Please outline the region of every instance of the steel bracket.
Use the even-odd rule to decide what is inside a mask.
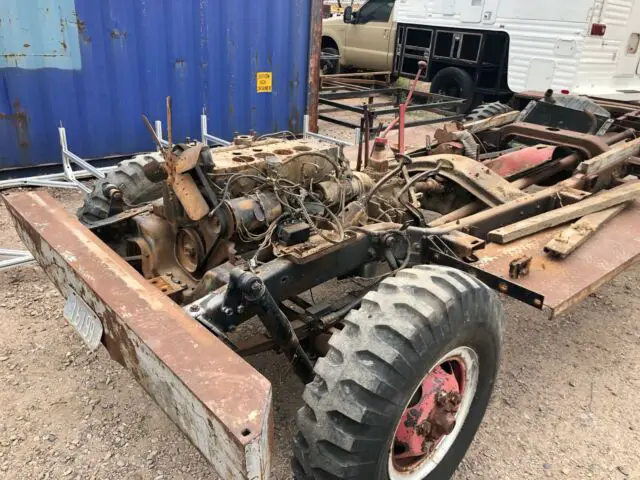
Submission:
[[[355,128],[354,131],[355,136],[355,140],[354,144],[346,141],[341,140],[331,137],[317,133],[311,132],[309,129],[309,115],[305,115],[303,121],[303,138],[312,138],[328,142],[333,143],[341,147],[345,147],[360,144],[361,132],[360,128]]]
[[[217,145],[226,146],[230,145],[232,143],[219,137],[214,136],[208,133],[207,116],[203,108],[201,116],[201,142],[208,146],[210,142]]]
[[[72,189],[79,189],[88,194],[91,190],[89,187],[81,183],[78,179],[92,176],[101,179],[105,178],[106,173],[116,168],[114,167],[98,168],[76,154],[69,150],[67,141],[66,130],[62,125],[58,129],[61,150],[63,173],[43,175],[0,181],[0,189],[14,188],[28,186],[35,186],[50,187]],[[73,163],[83,169],[75,172],[72,167]]]
[[[0,256],[7,257],[9,258],[0,261],[0,270],[3,269],[17,266],[32,262],[36,259],[27,251],[20,250],[6,249],[0,249]]]
[[[439,237],[431,236],[423,236],[421,241],[422,259],[423,263],[430,263],[448,266],[461,270],[475,277],[491,288],[522,302],[530,305],[538,309],[542,309],[544,304],[544,296],[534,291],[528,289],[503,277],[498,276],[476,267],[469,263],[459,258],[447,247],[443,248],[444,243]]]

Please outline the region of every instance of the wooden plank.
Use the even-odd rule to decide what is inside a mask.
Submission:
[[[556,209],[489,232],[488,237],[489,241],[501,244],[507,243],[535,233],[608,208],[618,204],[630,201],[640,196],[640,182],[620,186],[591,197],[577,203]]]
[[[566,229],[557,234],[543,249],[546,253],[559,258],[565,258],[586,242],[589,239],[603,226],[610,220],[627,207],[627,202],[613,207],[609,208],[602,211],[586,215]]]
[[[589,192],[573,188],[568,188],[558,193],[560,197],[562,207],[565,204],[572,204],[583,200],[587,197],[591,196],[591,193]]]
[[[629,157],[637,155],[640,151],[640,138],[637,138],[629,142],[616,144],[609,150],[588,160],[584,161],[577,166],[577,172],[587,175],[594,174],[603,169],[612,167],[622,162]]]
[[[501,126],[514,122],[519,116],[521,112],[517,111],[512,111],[484,119],[463,124],[464,129],[472,133],[478,133],[489,129],[489,128]]]

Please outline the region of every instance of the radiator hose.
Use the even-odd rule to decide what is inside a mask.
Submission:
[[[475,160],[477,159],[478,151],[478,144],[473,136],[469,131],[465,130],[451,132],[452,135],[463,144],[466,156],[473,158]]]

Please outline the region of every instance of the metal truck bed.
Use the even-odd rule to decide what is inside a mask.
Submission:
[[[150,395],[202,453],[223,478],[265,479],[269,477],[272,428],[272,389],[269,381],[203,327],[186,315],[181,308],[145,279],[45,192],[25,192],[6,195],[4,200],[22,240],[62,294],[67,296],[72,288],[99,317],[104,327],[103,343],[112,357],[127,368]]]
[[[544,307],[553,317],[572,307],[607,281],[613,278],[640,259],[640,204],[634,202],[602,228],[582,246],[565,259],[554,258],[544,253],[543,247],[560,231],[566,228],[567,224],[538,233],[504,245],[492,243],[476,253],[480,260],[473,265],[503,278],[509,278],[509,265],[512,260],[523,257],[532,257],[528,275],[514,282],[545,296]]]

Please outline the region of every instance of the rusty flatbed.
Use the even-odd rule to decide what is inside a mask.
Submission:
[[[509,278],[509,265],[512,260],[521,257],[532,256],[528,275],[518,279],[514,282],[545,296],[544,307],[552,316],[562,313],[576,304],[603,284],[640,260],[640,205],[635,202],[607,224],[583,245],[565,259],[554,258],[544,253],[543,247],[560,231],[566,228],[567,224],[540,232],[505,245],[491,243],[484,249],[477,252],[479,260],[473,265],[503,278]]]
[[[22,240],[51,280],[64,295],[72,289],[79,294],[104,324],[103,342],[112,357],[132,372],[136,379],[201,452],[223,478],[269,479],[272,430],[272,389],[269,381],[219,340],[187,315],[179,306],[146,280],[45,192],[28,192],[7,195],[3,198]]]

